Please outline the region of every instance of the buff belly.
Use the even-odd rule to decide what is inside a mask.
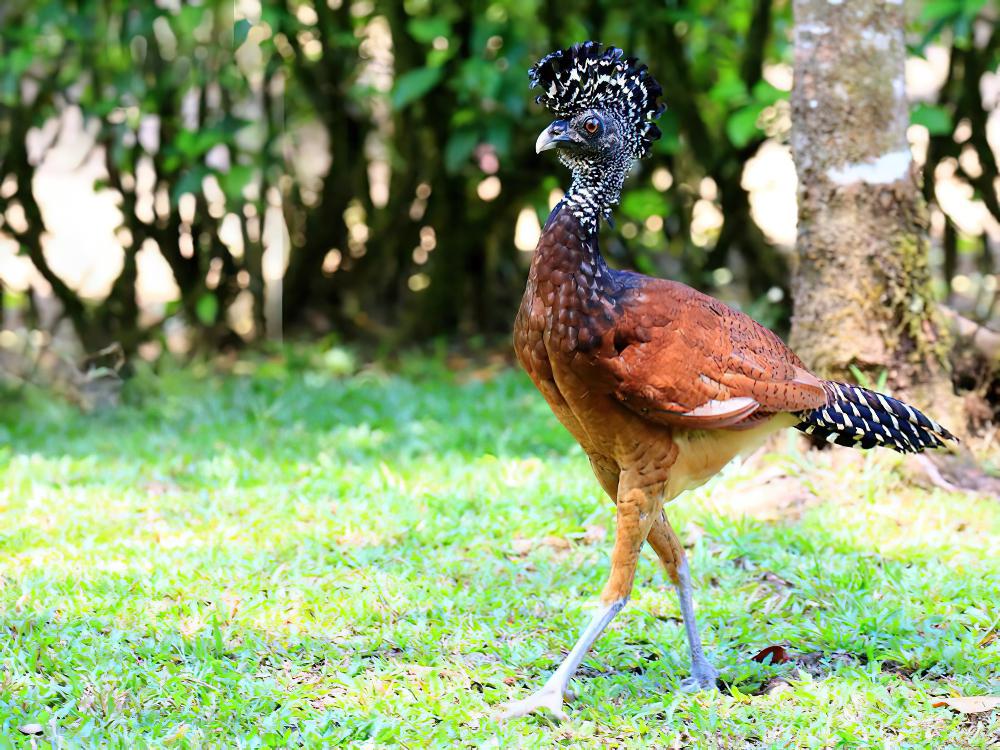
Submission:
[[[685,491],[699,487],[715,475],[737,455],[745,456],[756,450],[776,431],[795,425],[798,420],[794,415],[785,413],[776,415],[752,428],[743,430],[715,430],[709,431],[677,430],[672,437],[678,449],[677,459],[671,470],[666,496],[670,499]]]

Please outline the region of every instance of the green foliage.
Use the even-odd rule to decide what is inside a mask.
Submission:
[[[756,136],[761,132],[757,126],[757,122],[761,112],[762,107],[757,105],[748,105],[737,110],[730,115],[726,122],[726,133],[733,145],[739,148],[746,146]]]
[[[133,241],[123,248],[127,259],[109,297],[97,306],[83,306],[70,290],[57,284],[55,290],[86,346],[95,347],[114,339],[133,349],[143,338],[135,298],[135,255],[145,242],[154,242],[170,266],[183,298],[180,308],[191,326],[210,332],[220,316],[206,311],[228,309],[239,289],[234,279],[240,272],[250,275],[250,289],[262,288],[261,270],[254,261],[262,251],[244,233],[243,257],[237,257],[219,240],[219,228],[227,211],[242,221],[249,203],[259,214],[262,195],[279,166],[279,157],[247,113],[252,97],[249,71],[234,62],[233,45],[246,43],[251,30],[249,23],[234,24],[231,4],[215,0],[206,3],[177,5],[85,2],[74,6],[62,2],[16,3],[7,10],[0,32],[0,81],[15,81],[7,90],[36,92],[34,96],[18,97],[0,117],[0,134],[6,126],[14,138],[11,157],[0,163],[0,173],[29,174],[36,164],[26,158],[22,142],[24,125],[40,125],[69,106],[80,108],[103,153],[108,174],[100,186],[121,196],[123,226]],[[46,279],[54,276],[40,251],[41,216],[20,241]],[[169,209],[153,217],[135,207],[161,193],[169,198]],[[208,270],[221,262],[226,278],[208,290]],[[194,197],[194,216],[182,216],[179,203],[185,194]],[[205,188],[213,181],[223,188],[221,202]],[[21,191],[13,200],[34,204],[34,197]],[[185,234],[193,251],[181,249]]]
[[[392,96],[392,104],[397,109],[401,109],[427,94],[440,81],[444,70],[439,67],[427,67],[408,71],[399,76],[396,80]]]
[[[407,357],[396,375],[357,366],[342,349],[333,354],[298,350],[239,365],[240,375],[221,375],[203,365],[133,378],[125,391],[131,406],[89,417],[44,396],[0,412],[0,477],[3,483],[0,721],[0,747],[30,747],[16,727],[42,724],[38,746],[94,747],[487,746],[515,747],[580,746],[671,747],[714,736],[722,747],[885,747],[885,737],[906,748],[988,747],[999,728],[997,713],[963,717],[931,705],[939,696],[993,694],[1000,658],[994,606],[1000,571],[990,545],[1000,531],[1000,509],[992,500],[917,488],[895,472],[897,456],[872,451],[845,465],[843,451],[801,454],[792,440],[764,460],[785,478],[760,486],[760,463],[737,467],[667,510],[687,543],[704,641],[729,688],[720,693],[689,695],[676,689],[689,668],[676,596],[651,555],[642,556],[632,601],[585,661],[564,727],[529,718],[501,726],[492,718],[502,702],[537,687],[567,650],[604,582],[615,515],[583,456],[524,376],[510,370],[451,373],[440,360]],[[797,661],[765,665],[750,660],[761,648],[781,642]],[[796,512],[767,521],[791,482]]]
[[[745,269],[724,291],[728,300],[750,306],[776,286],[787,292],[772,313],[779,328],[788,313],[786,257],[756,227],[741,180],[744,165],[766,139],[787,140],[788,92],[774,87],[791,61],[790,5],[762,0],[557,4],[535,0],[440,2],[411,1],[262,3],[253,17],[241,18],[222,0],[179,4],[46,0],[30,3],[19,0],[0,8],[0,179],[13,176],[29,187],[38,159],[28,159],[23,137],[69,107],[79,107],[103,149],[108,175],[101,185],[121,198],[126,262],[108,300],[82,302],[51,268],[39,268],[89,349],[119,339],[130,350],[161,332],[143,322],[135,302],[135,255],[145,242],[154,242],[168,262],[183,299],[170,309],[210,344],[231,336],[228,312],[244,288],[253,298],[251,338],[264,331],[263,239],[259,224],[269,205],[280,204],[290,241],[281,320],[292,327],[321,322],[342,335],[410,339],[459,331],[506,331],[520,292],[526,256],[514,248],[515,219],[526,206],[544,211],[551,190],[567,181],[554,159],[533,154],[532,143],[547,120],[527,88],[526,69],[544,53],[584,38],[603,39],[641,57],[663,85],[668,108],[658,124],[664,135],[626,187],[621,213],[636,223],[659,217],[636,241],[624,242],[611,230],[604,239],[613,261],[713,289],[719,268]],[[935,140],[924,181],[932,185],[934,164],[957,153],[947,139],[962,119],[971,122],[982,176],[959,174],[1000,215],[991,193],[996,164],[985,141],[981,94],[973,82],[997,67],[998,35],[975,42],[985,8],[982,2],[936,1],[924,5],[913,29],[919,54],[931,43],[949,43],[956,61],[939,100],[914,107],[912,122],[926,126]],[[32,230],[13,237],[37,265],[44,266],[44,218],[29,194],[0,198],[0,213],[12,202],[25,203]],[[712,183],[723,223],[695,243],[691,220],[703,186]],[[330,151],[330,173],[312,174],[317,140]],[[156,217],[140,209],[160,194],[171,204]],[[224,220],[239,230],[241,248],[219,234]],[[479,191],[487,177],[499,180],[499,195]],[[652,174],[669,172],[670,188],[654,187]],[[203,315],[206,294],[216,299],[214,315]],[[340,254],[336,270],[324,266],[332,250]],[[152,168],[152,186],[136,178]]]
[[[888,370],[881,370],[878,374],[876,381],[872,382],[869,376],[854,364],[850,364],[849,369],[856,382],[863,387],[876,390],[880,392],[884,392],[888,378]]]
[[[216,321],[218,313],[218,303],[216,297],[210,294],[205,294],[199,298],[196,304],[196,313],[201,323],[207,326],[211,326]]]
[[[930,28],[924,37],[921,44],[921,50],[936,36],[946,29],[950,31],[961,40],[966,40],[972,32],[975,21],[987,4],[987,0],[931,0],[922,5],[920,16],[921,21],[930,24]]]
[[[629,216],[640,221],[644,221],[651,216],[663,216],[669,212],[669,204],[666,197],[661,192],[651,188],[631,190],[624,195],[621,205],[621,210]]]
[[[927,128],[931,135],[950,135],[953,131],[954,126],[950,113],[944,107],[932,105],[919,104],[911,110],[910,120],[912,124],[922,125]]]

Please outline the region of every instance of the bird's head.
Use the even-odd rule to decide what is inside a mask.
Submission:
[[[529,70],[530,86],[542,89],[536,100],[557,117],[539,136],[536,142],[536,153],[557,148],[561,159],[576,175],[612,171],[626,173],[634,161],[646,155],[654,141],[660,137],[660,131],[652,121],[662,113],[664,106],[657,101],[662,92],[660,85],[635,58],[625,56],[622,50],[588,41],[548,54]]]

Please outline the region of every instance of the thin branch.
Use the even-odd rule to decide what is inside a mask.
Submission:
[[[763,64],[766,46],[770,35],[771,21],[771,0],[755,0],[752,18],[748,32],[746,46],[740,70],[741,78],[749,91],[761,80],[763,72]]]
[[[963,316],[953,309],[939,304],[938,309],[947,321],[957,339],[964,342],[975,351],[984,357],[994,370],[1000,367],[1000,333],[992,330],[978,323]]]

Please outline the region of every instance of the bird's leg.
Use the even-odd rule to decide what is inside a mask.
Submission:
[[[682,689],[691,692],[714,688],[719,674],[706,657],[703,649],[695,618],[693,602],[693,588],[688,564],[683,547],[665,516],[662,512],[650,530],[647,540],[660,559],[678,592],[683,622],[689,646],[691,661],[691,676],[681,682]]]
[[[499,718],[503,720],[529,715],[543,709],[548,711],[556,720],[564,720],[568,718],[561,706],[568,692],[569,681],[578,668],[584,657],[594,642],[601,634],[614,617],[625,606],[625,599],[601,607],[593,616],[571,651],[540,689],[527,698],[509,703],[505,707]]]
[[[682,689],[688,692],[694,692],[716,688],[719,672],[705,656],[695,618],[692,593],[693,589],[687,559],[683,557],[677,569],[679,581],[677,587],[682,615],[690,651],[692,664],[690,677],[681,682]]]
[[[539,690],[527,698],[508,704],[499,718],[503,720],[518,717],[545,710],[558,720],[568,718],[562,708],[563,701],[568,691],[569,682],[592,645],[627,602],[632,588],[638,556],[651,524],[659,512],[659,495],[638,489],[631,489],[618,500],[616,537],[611,559],[611,573],[601,596],[601,607],[594,615],[569,654]]]

